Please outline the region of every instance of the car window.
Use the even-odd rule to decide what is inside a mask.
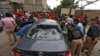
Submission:
[[[37,39],[46,40],[56,40],[61,39],[61,34],[57,27],[58,26],[50,26],[42,25],[38,25],[34,27],[33,26],[31,30],[29,30],[29,32],[27,34],[27,38]]]

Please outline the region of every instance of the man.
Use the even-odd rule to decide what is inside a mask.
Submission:
[[[97,15],[95,18],[97,24],[100,26],[100,19]],[[98,50],[99,52],[100,50],[100,49]],[[99,39],[100,41],[100,36]]]
[[[32,25],[33,24],[28,24],[24,26],[19,30],[18,31],[17,33],[16,31],[16,35],[22,37]]]
[[[73,21],[73,15],[68,15],[70,16],[65,16],[67,17],[66,22],[66,23],[71,24],[75,24],[73,23],[74,19]]]
[[[11,45],[14,44],[14,30],[17,25],[14,19],[10,17],[12,16],[8,13],[5,13],[5,15],[6,17],[1,19],[1,22],[8,36],[9,41]]]
[[[97,43],[98,41],[98,39],[100,35],[100,29],[98,25],[96,24],[96,20],[95,19],[91,19],[91,24],[89,30],[88,29],[86,40],[84,46],[83,51],[87,49],[87,52],[84,52],[88,55],[86,56],[91,56],[93,49]]]
[[[66,26],[67,22],[66,24],[64,20],[60,20],[60,24],[62,31],[66,31],[67,34],[67,32]]]
[[[48,18],[54,20],[56,20],[56,14],[52,12],[52,13],[49,14]]]
[[[0,34],[3,30],[2,24],[0,19]]]
[[[98,16],[96,16],[95,19],[97,24],[100,24],[100,20]]]
[[[84,27],[82,23],[77,20],[79,19],[75,19],[74,22],[77,28],[80,30],[83,35],[84,35]]]
[[[0,16],[0,20],[5,16],[1,13]]]
[[[75,20],[76,26],[74,26],[70,24],[67,26],[68,30],[68,34],[69,38],[70,47],[72,55],[73,56],[75,56],[76,53],[77,56],[81,56],[81,52],[83,44],[83,25],[80,23],[78,23],[78,20]],[[70,28],[72,28],[71,32],[70,29]]]
[[[81,22],[85,28],[88,22],[87,21],[87,15],[85,14],[86,15],[82,15],[78,18],[79,22]]]

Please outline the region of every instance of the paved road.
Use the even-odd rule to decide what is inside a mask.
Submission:
[[[14,48],[17,43],[19,42],[17,41],[15,44],[15,45],[11,46],[8,40],[8,38],[6,34],[4,33],[6,32],[2,32],[1,34],[0,32],[0,56],[12,56],[11,53],[11,49]],[[17,38],[18,39],[19,41],[19,38]]]
[[[0,32],[0,56],[11,56],[11,52],[10,51],[12,47],[10,45],[7,37],[5,33],[6,32],[2,32],[1,34]],[[100,56],[100,51],[97,50],[100,49],[100,40],[97,45],[95,47],[93,52],[93,56]],[[84,54],[83,52],[83,56],[87,56]]]
[[[5,33],[6,32],[2,32],[1,34],[0,32],[0,56],[11,56],[10,53],[11,55],[10,49],[11,51],[11,46],[10,45],[7,37]]]

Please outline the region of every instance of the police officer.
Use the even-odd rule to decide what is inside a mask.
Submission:
[[[89,30],[88,29],[86,40],[84,46],[83,51],[86,50],[88,51],[84,53],[88,54],[87,55],[87,56],[91,56],[93,49],[97,43],[98,41],[98,39],[100,35],[100,30],[99,25],[96,24],[96,20],[95,19],[91,19],[91,24]]]
[[[83,23],[79,23],[79,21],[77,20],[74,21],[76,25],[67,24],[67,28],[68,28],[69,44],[70,44],[70,49],[71,49],[72,56],[75,56],[75,53],[77,56],[81,56],[82,45],[83,46],[83,28],[82,27],[83,27],[81,24]],[[73,30],[70,30],[72,28]],[[74,32],[74,31],[76,31]],[[82,26],[82,27],[81,26]],[[75,28],[75,29],[74,29]],[[73,33],[72,32],[73,32]],[[76,36],[75,36],[76,35]]]

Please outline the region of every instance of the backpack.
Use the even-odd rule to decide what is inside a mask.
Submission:
[[[93,38],[99,37],[100,35],[100,26],[96,24],[91,26],[90,27],[88,31],[87,35]]]
[[[79,39],[83,37],[83,35],[81,31],[76,27],[71,27],[73,28],[68,29],[68,32],[69,38],[74,39]]]

